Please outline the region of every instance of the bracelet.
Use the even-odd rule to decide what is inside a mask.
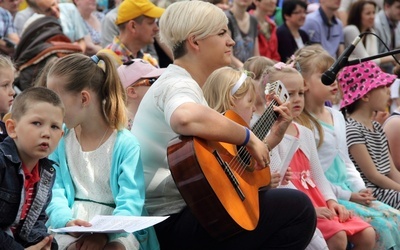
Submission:
[[[246,136],[246,137],[243,143],[240,145],[238,146],[246,146],[248,143],[250,139],[250,130],[246,127],[245,126]]]

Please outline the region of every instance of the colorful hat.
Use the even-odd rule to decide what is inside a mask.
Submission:
[[[141,59],[134,59],[126,65],[125,64],[120,66],[119,66],[117,70],[120,77],[121,82],[124,88],[125,89],[140,79],[145,78],[157,78],[163,73],[165,69],[164,68],[160,69],[153,66],[149,63]]]
[[[117,17],[115,23],[118,25],[138,17],[142,15],[153,18],[160,18],[163,13],[164,13],[165,9],[158,7],[148,0],[124,0],[120,5],[118,8]]]
[[[341,103],[340,108],[343,108],[348,106],[364,96],[370,91],[381,86],[390,86],[397,77],[396,75],[386,73],[382,71],[378,65],[371,61],[367,61],[356,65],[344,67],[342,71],[338,74],[338,81],[342,89],[343,95]]]

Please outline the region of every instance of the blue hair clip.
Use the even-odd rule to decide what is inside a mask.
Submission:
[[[91,55],[91,60],[97,65],[100,59],[99,58],[97,55],[93,55],[92,57]]]

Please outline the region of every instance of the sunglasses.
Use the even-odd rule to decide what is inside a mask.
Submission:
[[[136,87],[141,86],[150,86],[158,79],[156,78],[145,78],[147,79],[143,79],[138,81],[131,85],[132,86]]]

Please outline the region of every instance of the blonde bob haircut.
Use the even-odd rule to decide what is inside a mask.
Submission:
[[[252,78],[248,76],[235,93],[232,96],[231,91],[244,72],[228,67],[223,67],[214,71],[207,79],[203,87],[204,96],[209,106],[220,113],[224,112],[231,109],[235,100],[243,98],[250,90],[253,96],[253,101],[255,101],[256,94],[254,85],[252,81]]]
[[[198,1],[183,1],[179,2],[175,2],[168,7],[161,17],[159,23],[161,43],[167,44],[165,45],[172,50],[175,60],[186,54],[185,42],[189,37],[194,36],[194,41],[200,40],[208,37],[208,36],[216,34],[228,24],[228,20],[224,12],[216,6],[208,2]]]

